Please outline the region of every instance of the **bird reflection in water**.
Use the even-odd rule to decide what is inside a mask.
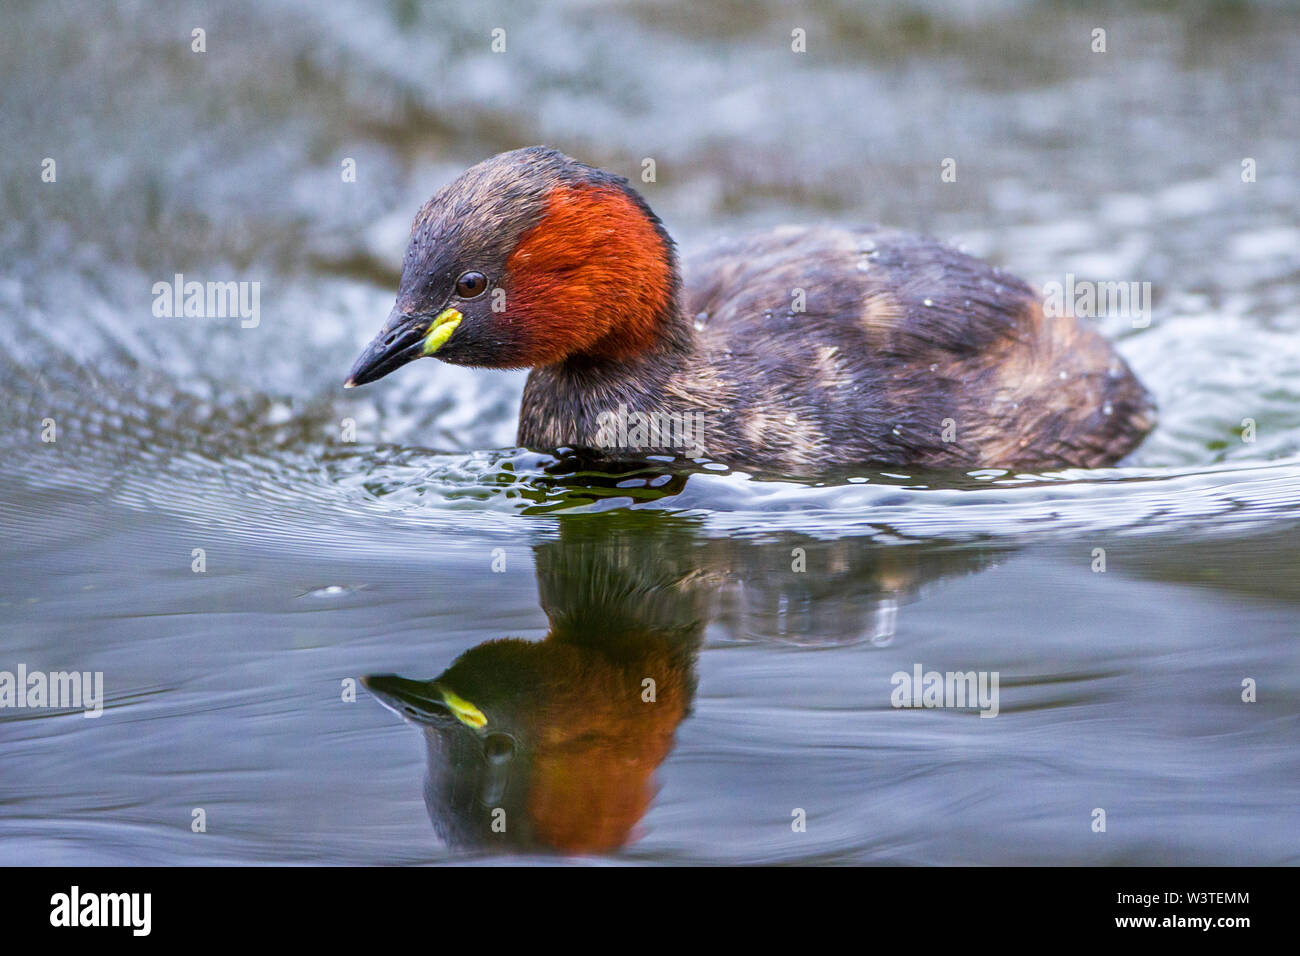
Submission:
[[[473,647],[432,680],[413,680],[390,674],[368,675],[363,683],[385,706],[422,728],[427,742],[426,802],[435,830],[450,847],[465,850],[595,853],[613,850],[629,842],[655,794],[654,773],[670,752],[678,726],[690,711],[696,685],[696,659],[708,625],[720,640],[789,640],[803,643],[888,642],[898,604],[914,596],[925,581],[987,565],[989,552],[921,552],[917,549],[872,547],[869,542],[820,542],[794,535],[763,542],[703,538],[689,521],[642,513],[617,522],[574,517],[561,520],[561,535],[535,548],[540,600],[550,626],[545,640],[498,639]],[[805,560],[807,573],[791,570]]]

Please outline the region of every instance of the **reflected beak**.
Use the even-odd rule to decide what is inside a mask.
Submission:
[[[343,387],[350,388],[380,379],[396,369],[416,359],[434,354],[447,340],[463,319],[463,314],[454,308],[447,308],[431,319],[428,315],[407,315],[394,309],[381,331],[357,359]]]
[[[414,681],[392,674],[363,675],[361,682],[383,705],[405,719],[427,723],[445,723],[452,716],[450,711],[433,683],[428,681]]]
[[[419,723],[446,724],[454,719],[476,731],[482,729],[488,720],[479,709],[436,681],[414,681],[392,674],[364,675],[361,682],[382,704],[405,719]]]

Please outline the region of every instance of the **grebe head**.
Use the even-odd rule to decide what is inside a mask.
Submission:
[[[345,387],[368,383],[419,357],[432,356],[457,365],[510,368],[545,365],[580,356],[620,362],[645,352],[666,335],[676,316],[679,281],[673,244],[662,224],[625,179],[583,164],[547,147],[533,147],[500,154],[476,165],[442,189],[415,216],[395,305],[384,327],[356,362]]]

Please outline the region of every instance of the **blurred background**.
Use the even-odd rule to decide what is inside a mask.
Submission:
[[[684,861],[1280,863],[1297,861],[1297,507],[1300,503],[1300,14],[1291,3],[817,2],[305,2],[5,2],[0,24],[0,667],[102,669],[111,703],[103,719],[0,711],[0,862],[442,861],[454,852],[420,796],[429,756],[418,735],[367,697],[341,702],[340,681],[378,670],[432,678],[463,652],[499,636],[544,637],[564,584],[539,603],[538,581],[564,562],[566,528],[599,520],[581,566],[616,563],[654,544],[677,571],[655,589],[705,580],[716,594],[691,621],[698,691],[658,772],[662,790],[618,842],[626,859]],[[439,186],[489,154],[538,142],[632,178],[685,253],[726,232],[786,222],[875,222],[936,235],[1033,281],[1151,282],[1153,322],[1098,319],[1158,399],[1161,425],[1123,468],[1047,476],[861,476],[809,485],[703,471],[586,482],[550,478],[545,457],[511,448],[523,375],[422,364],[355,393],[339,388],[352,361],[389,312],[411,216]],[[1003,716],[891,710],[888,675],[917,663],[1003,672]],[[153,284],[185,279],[260,282],[260,322],[155,317]],[[1097,805],[1128,821],[1103,836],[1088,829]],[[789,574],[793,547],[808,549],[810,574]],[[1239,702],[1243,677],[1260,680],[1260,702]],[[190,832],[195,806],[209,808],[210,834]],[[790,832],[791,807],[821,824]],[[495,548],[511,557],[504,574],[489,571]],[[1106,573],[1091,570],[1095,547],[1111,555]]]

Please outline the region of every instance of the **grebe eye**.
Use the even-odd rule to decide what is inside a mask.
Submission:
[[[456,294],[463,298],[473,298],[483,293],[487,287],[487,279],[481,272],[470,271],[461,275],[456,284]]]
[[[508,734],[498,733],[489,736],[484,745],[484,753],[490,763],[498,764],[506,761],[513,757],[515,750],[515,742]]]

